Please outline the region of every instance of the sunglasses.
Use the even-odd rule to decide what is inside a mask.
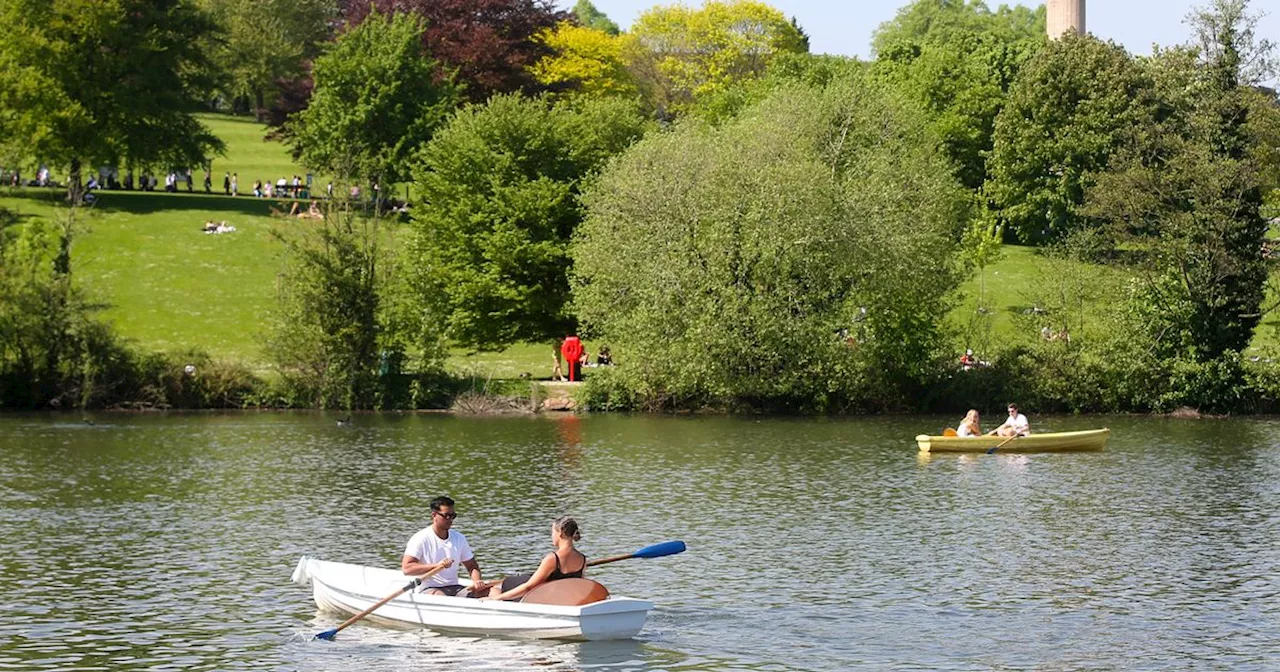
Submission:
[[[438,511],[432,511],[433,515],[438,515],[443,517],[449,520],[453,520],[457,518],[457,513],[453,512],[447,513],[442,513]]]

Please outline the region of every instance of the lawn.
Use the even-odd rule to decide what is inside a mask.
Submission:
[[[267,128],[251,119],[202,114],[201,119],[227,143],[226,156],[214,159],[215,195],[184,193],[102,192],[98,204],[82,210],[83,227],[73,249],[73,273],[92,296],[105,304],[103,315],[124,336],[143,349],[169,351],[200,348],[217,357],[235,359],[260,368],[266,321],[274,302],[276,278],[281,268],[281,245],[270,234],[274,227],[298,226],[297,220],[270,215],[276,201],[221,195],[221,173],[238,172],[241,191],[246,193],[254,180],[305,175],[281,143],[263,140]],[[985,303],[991,316],[991,344],[1013,336],[1016,314],[1034,307],[1037,295],[1052,283],[1054,270],[1031,248],[1005,245],[1001,258],[985,271]],[[526,372],[536,378],[549,377],[553,362],[550,343],[517,345],[499,352],[453,351],[450,362],[452,369],[482,377],[515,378]],[[0,205],[27,216],[50,217],[63,207],[61,193],[51,189],[0,190]],[[967,343],[978,340],[965,330],[978,308],[979,280],[974,276],[962,286],[962,297],[945,318]],[[1280,341],[1280,314],[1269,314],[1259,328],[1252,348],[1274,348]],[[199,228],[210,219],[236,226],[234,233],[207,236]],[[1109,305],[1105,299],[1090,306],[1090,310],[1105,311]],[[587,344],[593,356],[600,344]]]

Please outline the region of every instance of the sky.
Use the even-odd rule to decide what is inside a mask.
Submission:
[[[908,4],[907,0],[765,0],[788,16],[794,16],[811,39],[811,52],[869,57],[871,34],[879,24],[894,17],[898,9]],[[1087,31],[1098,37],[1116,41],[1135,54],[1150,55],[1152,43],[1168,46],[1188,42],[1189,30],[1182,22],[1192,7],[1205,4],[1205,0],[1094,0],[1087,5]],[[657,4],[674,4],[674,0],[592,0],[596,7],[625,29],[641,12]],[[1253,11],[1272,9],[1259,25],[1259,36],[1280,43],[1280,0],[1252,0]],[[571,9],[576,0],[556,0],[559,7]],[[1043,2],[1005,2],[1035,7]],[[686,0],[685,5],[700,6],[701,0]],[[1003,4],[998,0],[986,0],[991,8]]]

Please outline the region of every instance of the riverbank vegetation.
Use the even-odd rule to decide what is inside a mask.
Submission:
[[[573,331],[610,348],[618,366],[593,369],[579,397],[594,409],[886,412],[993,407],[1013,398],[1041,411],[1280,411],[1280,376],[1271,224],[1280,216],[1280,104],[1273,89],[1275,56],[1245,0],[1212,0],[1187,18],[1188,40],[1140,57],[1095,36],[1044,37],[1044,10],[916,0],[876,32],[872,61],[812,55],[799,22],[756,0],[710,1],[699,7],[655,6],[624,32],[584,0],[570,13],[541,2],[484,0],[497,32],[457,23],[470,3],[308,2],[274,43],[254,43],[239,0],[189,0],[153,16],[134,0],[120,3],[121,16],[77,12],[78,2],[58,0],[38,10],[23,0],[0,0],[11,29],[0,47],[0,167],[7,186],[0,203],[0,407],[444,407],[464,391],[471,406],[484,361],[495,362],[508,378],[493,389],[520,389],[551,371],[551,342]],[[90,168],[202,174],[239,173],[241,194],[258,178],[308,174],[336,186],[317,203],[217,194],[199,194],[84,190]],[[80,88],[72,74],[109,43],[117,76]],[[166,59],[146,59],[120,30],[183,44]],[[156,105],[124,117],[112,104],[144,98]],[[62,191],[26,186],[46,165]],[[235,230],[206,236],[200,223],[225,221]],[[215,112],[251,111],[271,127]],[[147,98],[160,85],[181,89]]]

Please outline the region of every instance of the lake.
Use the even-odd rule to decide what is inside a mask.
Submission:
[[[326,414],[248,413],[240,414],[0,415],[0,596],[0,668],[32,670],[149,669],[393,670],[414,669],[769,670],[924,669],[949,670],[1280,669],[1280,421],[1273,419],[1196,420],[1117,417],[1030,417],[1037,431],[1112,427],[1108,450],[1094,454],[918,456],[913,438],[959,418],[917,417],[814,419],[624,416],[469,418],[444,415],[357,415],[343,427]],[[549,547],[549,521],[561,515],[575,515],[584,530],[579,549],[597,559],[680,538],[689,546],[683,555],[613,563],[591,573],[614,592],[657,604],[639,638],[626,642],[560,643],[458,637],[356,624],[328,643],[309,640],[343,619],[316,610],[309,590],[288,581],[299,555],[396,568],[407,538],[428,523],[428,501],[440,493],[457,499],[455,528],[468,536],[487,577],[531,570]]]

